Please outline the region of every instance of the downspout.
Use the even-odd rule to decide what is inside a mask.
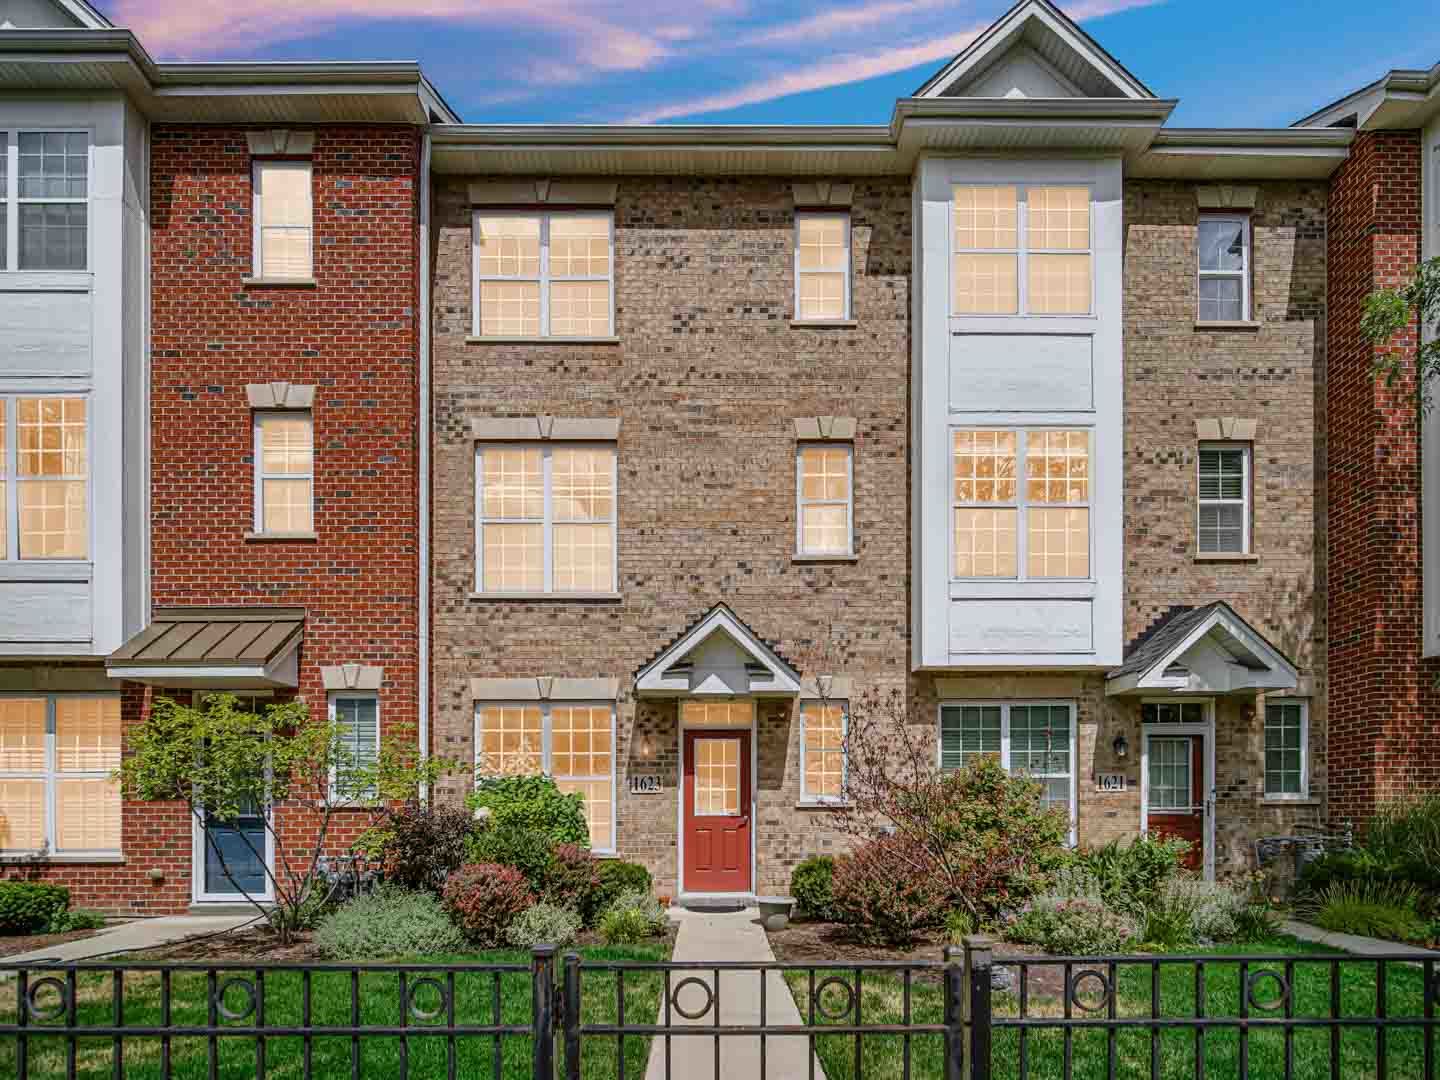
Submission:
[[[431,157],[431,135],[427,129],[423,134],[419,181],[419,227],[418,250],[419,298],[419,396],[417,432],[418,442],[419,504],[418,540],[419,550],[418,613],[418,724],[419,758],[422,766],[430,757],[430,509],[431,487],[430,464],[430,367],[431,353],[429,259],[429,236],[431,217],[430,169]],[[428,803],[430,794],[427,786],[420,791],[422,803]]]

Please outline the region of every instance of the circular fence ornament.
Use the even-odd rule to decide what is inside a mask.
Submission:
[[[25,1005],[30,1018],[43,1023],[60,1018],[67,1010],[69,995],[67,986],[61,979],[54,977],[46,977],[37,980],[29,986],[26,995]],[[51,1007],[45,1007],[39,1000],[41,992],[50,988],[56,992],[57,1000]]]
[[[1069,997],[1073,1006],[1086,1013],[1096,1013],[1106,1008],[1111,1002],[1113,991],[1110,981],[1104,973],[1094,969],[1077,972],[1071,976],[1069,991]],[[1082,984],[1093,980],[1097,985],[1101,996],[1099,1001],[1091,1006],[1080,999]]]
[[[431,977],[426,977],[416,980],[409,985],[407,993],[407,1009],[413,1019],[423,1022],[437,1019],[446,1008],[448,1001],[447,991],[438,979]],[[438,1002],[433,1009],[424,1009],[417,1004],[417,998],[422,989],[433,989],[438,998]]]
[[[254,1013],[256,1006],[256,993],[254,985],[250,980],[238,976],[231,978],[220,984],[216,991],[215,1000],[217,1010],[224,1019],[230,1021],[242,1021],[248,1018]],[[228,1007],[226,1001],[232,988],[238,988],[243,994],[245,1001],[244,1007],[239,1010],[233,1010]]]
[[[1276,1011],[1284,1007],[1289,998],[1291,990],[1289,983],[1280,972],[1268,968],[1248,973],[1246,981],[1246,997],[1250,1008],[1260,1011],[1269,1012]],[[1267,979],[1273,981],[1279,996],[1264,1002],[1257,1000],[1257,987]]]
[[[714,1000],[714,992],[708,983],[697,977],[689,977],[676,984],[671,996],[671,1004],[675,1012],[687,1020],[698,1020],[705,1016],[712,1007]],[[681,991],[691,985],[699,986],[705,993],[705,1002],[697,1011],[688,1011],[681,1005],[679,1000]]]
[[[839,976],[832,976],[822,981],[817,987],[815,993],[815,1004],[817,1012],[826,1019],[833,1021],[845,1020],[851,1014],[855,999],[854,990],[849,983]],[[837,987],[844,991],[844,1005],[838,1010],[833,1012],[825,1007],[825,991],[832,987]]]

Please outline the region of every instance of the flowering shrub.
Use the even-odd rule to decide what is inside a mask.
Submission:
[[[576,913],[587,926],[593,919],[601,885],[598,862],[588,849],[574,844],[562,844],[555,848],[545,873],[542,893],[545,901]]]
[[[514,867],[495,864],[478,863],[464,866],[449,877],[443,892],[444,909],[469,940],[481,946],[491,947],[501,945],[506,930],[517,917],[536,902],[524,875]]]
[[[877,838],[836,861],[833,876],[834,907],[842,920],[852,926],[857,936],[864,941],[905,946],[912,944],[920,933],[942,924],[948,910],[948,892],[945,881],[928,870],[927,854],[921,845],[902,835]]]
[[[1138,935],[1136,925],[1130,918],[1106,906],[1104,902],[1093,896],[1064,896],[1046,894],[1036,898],[1009,921],[1004,933],[1009,940],[1037,946],[1056,955],[1099,955],[1118,952],[1130,945]]]

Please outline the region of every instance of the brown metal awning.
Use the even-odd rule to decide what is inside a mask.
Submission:
[[[106,659],[110,677],[161,686],[220,688],[277,688],[298,686],[298,647],[303,637],[305,608],[252,607],[225,608],[187,607],[155,609],[151,624]]]

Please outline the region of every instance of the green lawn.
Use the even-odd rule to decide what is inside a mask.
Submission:
[[[532,1011],[528,952],[497,951],[477,954],[415,958],[418,964],[525,964],[528,970],[502,973],[468,972],[455,974],[455,1024],[530,1026]],[[367,1080],[399,1080],[403,1050],[410,1078],[447,1077],[447,1037],[423,1035],[424,1021],[410,1020],[417,1033],[403,1040],[393,1036],[366,1036],[359,1040],[360,1075]],[[498,1053],[504,1080],[531,1080],[532,1039],[518,1034],[498,1037],[463,1037],[455,1039],[456,1077],[490,1080]],[[401,1021],[398,974],[391,972],[361,972],[358,988],[361,1026],[398,1026]],[[349,1025],[351,1009],[351,975],[347,972],[318,972],[311,974],[311,1026]],[[299,1026],[302,1022],[302,974],[278,970],[265,974],[264,1017],[266,1026]],[[217,1039],[217,1080],[256,1080],[257,1038],[242,1034],[254,1017],[233,1023],[237,1036]],[[127,974],[124,981],[124,1025],[158,1025],[161,1020],[161,987],[158,973]],[[175,972],[171,977],[172,1025],[206,1025],[206,975],[202,972]],[[110,1025],[113,1018],[113,984],[108,973],[78,976],[78,1024]],[[657,972],[628,972],[624,980],[626,1022],[651,1023],[657,1012],[663,977]],[[126,1036],[122,1065],[124,1080],[158,1080],[162,1075],[162,1042],[158,1036]],[[585,1023],[614,1023],[617,1003],[615,976],[605,972],[585,973],[581,1008]],[[264,1039],[265,1077],[275,1080],[303,1077],[304,1041],[300,1036],[275,1036]],[[29,1034],[30,1080],[66,1077],[66,1039],[42,1034],[42,1025]],[[350,1077],[352,1045],[349,1037],[313,1037],[310,1050],[314,1077]],[[171,1075],[178,1080],[201,1080],[210,1076],[207,1038],[171,1038]],[[77,1078],[118,1076],[111,1038],[77,1039]],[[591,1038],[583,1046],[582,1075],[600,1080],[616,1076],[616,1041]],[[579,950],[584,958],[596,961],[654,961],[668,958],[667,944]],[[625,1040],[626,1075],[643,1077],[649,1040],[637,1036]],[[0,1038],[0,1077],[18,1076],[16,1038]],[[0,1024],[16,1023],[16,988],[0,984]],[[426,987],[415,993],[416,1008],[428,1012],[440,1003],[435,989]],[[244,1010],[245,994],[236,987],[225,998],[230,1009]],[[40,1005],[47,1008],[54,996],[42,996]],[[557,1038],[557,1068],[563,1047]]]
[[[902,1022],[902,983],[898,977],[866,973],[863,979],[862,1021],[867,1024]],[[1375,965],[1358,959],[1341,970],[1341,1016],[1374,1017],[1377,1003]],[[1417,966],[1391,964],[1387,969],[1386,1006],[1391,1017],[1423,1015],[1423,971]],[[1331,1008],[1329,967],[1296,963],[1294,1016],[1329,1017]],[[1205,965],[1205,1013],[1212,1017],[1238,1017],[1240,964],[1216,964]],[[1196,1046],[1193,1031],[1162,1031],[1158,1039],[1160,1076],[1169,1080],[1195,1080]],[[1029,1079],[1063,1078],[1064,1035],[1058,1031],[1035,1030],[1025,1035]],[[1394,1029],[1386,1034],[1389,1080],[1423,1077],[1423,1037],[1418,1029]],[[1297,1030],[1293,1036],[1294,1076],[1303,1080],[1330,1074],[1330,1036],[1327,1029]],[[1194,967],[1187,965],[1161,965],[1161,1017],[1195,1016]],[[861,1042],[863,1076],[875,1080],[903,1076],[901,1036],[863,1036]],[[1204,1075],[1209,1080],[1237,1078],[1240,1040],[1237,1030],[1213,1029],[1204,1036]],[[1350,1028],[1341,1037],[1341,1074],[1347,1080],[1377,1077],[1375,1032]],[[1151,1032],[1144,1029],[1119,1032],[1116,1039],[1117,1077],[1138,1080],[1151,1076]],[[1251,1077],[1283,1077],[1285,1036],[1281,1031],[1251,1030],[1248,1040]],[[1076,1080],[1105,1077],[1108,1051],[1105,1031],[1075,1032],[1071,1049]],[[1150,1018],[1150,969],[1146,966],[1121,968],[1117,1016]],[[854,1036],[822,1036],[816,1040],[818,1054],[830,1080],[849,1080],[856,1076]],[[912,1036],[912,1076],[919,1080],[943,1076],[943,1046],[939,1036]],[[995,1029],[992,1075],[1006,1080],[1019,1077],[1020,1030]],[[943,1017],[943,994],[939,983],[915,980],[912,985],[912,1023],[939,1024]],[[1316,955],[1334,951],[1283,937],[1252,946],[1193,951],[1197,954]],[[1042,997],[1031,992],[1027,1016],[1063,1016],[1063,1002],[1058,996]],[[803,1017],[808,1015],[808,977],[791,972],[787,977]],[[997,992],[992,1002],[996,1018],[1019,1016],[1017,995]],[[1265,980],[1256,987],[1256,999],[1263,1004],[1277,995],[1273,981]],[[824,1002],[832,1013],[844,1006],[842,992],[831,989]],[[1082,1000],[1091,1000],[1095,988],[1093,982],[1081,988]],[[839,968],[833,973],[853,984],[854,972]],[[1252,1016],[1283,1016],[1284,1012],[1252,1012]]]

